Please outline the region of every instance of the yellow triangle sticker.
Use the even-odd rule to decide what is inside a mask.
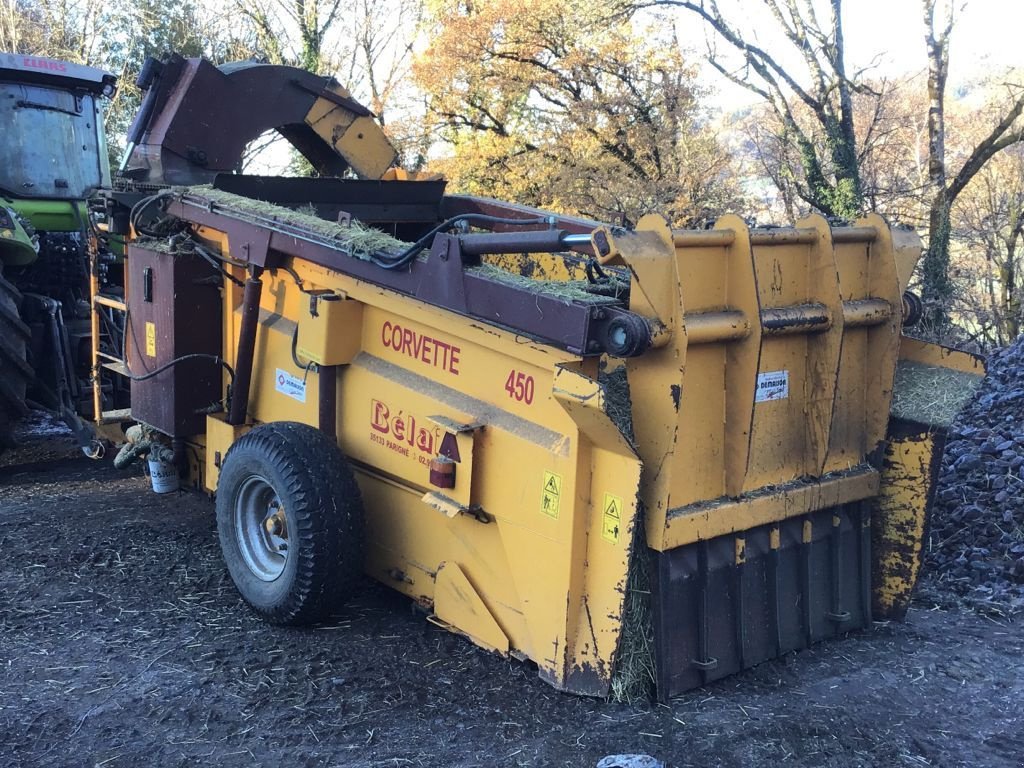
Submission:
[[[553,473],[547,472],[545,474],[545,482],[544,491],[547,493],[551,493],[556,495],[560,495],[560,484],[558,476]]]
[[[542,489],[542,494],[540,511],[544,514],[556,520],[559,516],[560,498],[562,480],[561,476],[555,473],[549,471],[545,471]]]
[[[602,538],[612,544],[618,543],[620,531],[623,503],[621,498],[605,492],[602,508],[603,509],[602,520]]]

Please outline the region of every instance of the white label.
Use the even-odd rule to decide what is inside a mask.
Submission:
[[[275,387],[277,391],[302,403],[306,403],[306,386],[304,380],[293,375],[288,372],[278,368],[276,372]]]
[[[755,402],[761,402],[787,399],[789,390],[789,375],[787,370],[758,373],[755,397]]]

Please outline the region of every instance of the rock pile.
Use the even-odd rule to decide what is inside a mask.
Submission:
[[[932,518],[931,530],[926,552],[926,564],[939,582],[978,607],[987,607],[1004,614],[1024,611],[1024,338],[989,357],[987,377],[949,431]]]

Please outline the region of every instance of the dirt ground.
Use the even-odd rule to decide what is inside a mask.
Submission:
[[[360,599],[334,625],[310,630],[280,629],[262,625],[241,603],[221,563],[210,501],[198,495],[152,495],[140,470],[117,472],[109,464],[77,457],[66,437],[36,431],[23,447],[0,458],[0,763],[6,766],[467,766],[590,766],[609,753],[646,753],[672,766],[1024,766],[1024,641],[1021,625],[935,604],[942,597],[920,598],[905,623],[877,624],[874,630],[818,646],[675,699],[669,706],[616,704],[559,694],[540,681],[528,665],[486,653],[426,622],[404,599],[368,582]]]

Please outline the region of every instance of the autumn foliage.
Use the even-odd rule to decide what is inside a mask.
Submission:
[[[454,190],[502,198],[604,220],[633,221],[647,212],[660,211],[676,224],[693,226],[713,218],[737,204],[738,192],[728,154],[722,148],[703,108],[695,67],[684,60],[677,42],[662,29],[638,26],[620,6],[576,0],[488,0],[473,3],[446,1],[435,4],[428,35],[429,45],[414,64],[415,80],[427,96],[429,119],[434,118],[442,142],[432,166],[446,174]]]

